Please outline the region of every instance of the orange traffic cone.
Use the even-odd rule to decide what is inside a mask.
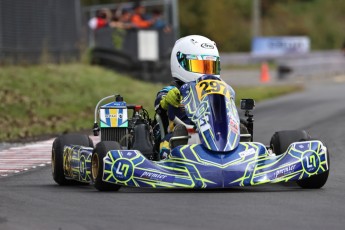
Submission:
[[[265,62],[263,62],[261,66],[261,70],[260,81],[263,83],[269,82],[270,80],[269,68],[267,63]]]

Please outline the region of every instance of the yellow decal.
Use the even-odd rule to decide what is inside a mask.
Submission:
[[[130,166],[127,164],[123,164],[121,170],[122,171],[124,172],[124,175],[126,178],[128,170]]]
[[[111,127],[118,127],[118,110],[116,109],[109,109],[109,115],[111,123]]]
[[[311,155],[311,157],[310,155],[308,159],[307,157],[307,168],[316,167],[316,160],[314,155]]]
[[[196,85],[196,89],[198,97],[199,101],[200,100],[207,95],[212,94],[219,94],[224,96],[230,99],[231,97],[230,92],[227,87],[225,83],[225,82],[218,80],[203,80]]]

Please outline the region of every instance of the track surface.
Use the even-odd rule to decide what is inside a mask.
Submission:
[[[206,191],[168,190],[161,191],[123,188],[117,193],[100,193],[90,186],[63,187],[57,186],[52,180],[50,167],[45,167],[8,177],[0,178],[0,229],[62,229],[168,229],[300,229],[344,229],[345,221],[345,158],[344,154],[345,144],[345,83],[324,82],[310,87],[307,91],[258,104],[255,113],[255,139],[267,144],[274,131],[285,129],[306,129],[315,137],[321,139],[327,143],[331,156],[331,170],[329,180],[323,189],[317,190],[303,190],[293,184],[268,185],[256,187]]]

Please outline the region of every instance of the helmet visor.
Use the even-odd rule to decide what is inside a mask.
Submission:
[[[219,75],[220,73],[220,61],[218,56],[204,55],[195,55],[183,54],[179,52],[177,54],[177,58],[180,65],[187,71],[191,72],[204,74]]]

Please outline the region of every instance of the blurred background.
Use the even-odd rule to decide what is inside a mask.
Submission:
[[[154,97],[164,84],[171,81],[170,66],[170,53],[175,41],[180,37],[193,34],[205,35],[215,41],[221,53],[221,77],[236,89],[238,97],[252,97],[258,101],[303,89],[303,85],[313,79],[322,79],[345,74],[345,2],[334,0],[287,0],[283,1],[271,0],[190,0],[186,1],[176,0],[30,0],[0,0],[0,99],[2,103],[0,107],[0,140],[9,140],[77,130],[88,129],[94,107],[99,99],[114,92],[123,94],[127,101],[144,105],[152,115]]]
[[[343,12],[345,8],[345,2],[334,0],[323,1],[319,0],[288,0],[284,1],[268,0],[225,0],[209,1],[187,0],[189,1],[168,0],[127,1],[123,0],[35,0],[31,1],[19,0],[0,0],[0,64],[13,63],[18,64],[48,62],[60,63],[88,58],[91,63],[111,66],[120,71],[125,71],[142,79],[156,81],[168,81],[170,77],[168,72],[170,49],[178,37],[194,34],[201,34],[214,40],[222,53],[222,66],[226,68],[253,65],[268,61],[278,78],[296,75],[332,74],[344,72],[341,49],[345,50],[345,16]],[[140,15],[142,22],[133,23],[132,19],[138,5],[143,9]],[[301,64],[300,59],[306,62]]]
[[[345,221],[344,215],[345,115],[345,0],[148,0],[144,1],[124,0],[0,0],[0,229],[199,229],[265,229],[344,229]],[[157,193],[152,190],[121,189],[119,194],[100,193],[94,192],[92,186],[75,186],[57,187],[53,182],[49,165],[51,161],[51,148],[54,138],[61,134],[75,132],[92,135],[95,107],[101,98],[119,93],[128,104],[143,105],[153,119],[156,94],[171,80],[169,59],[171,49],[176,39],[191,34],[205,35],[215,41],[221,53],[221,78],[236,90],[236,104],[242,98],[253,98],[257,102],[255,110],[254,140],[268,145],[272,134],[279,130],[303,129],[326,144],[331,156],[331,167],[329,179],[324,189],[311,191],[301,190],[293,184],[230,189],[223,192],[219,190],[193,192],[169,190]]]

